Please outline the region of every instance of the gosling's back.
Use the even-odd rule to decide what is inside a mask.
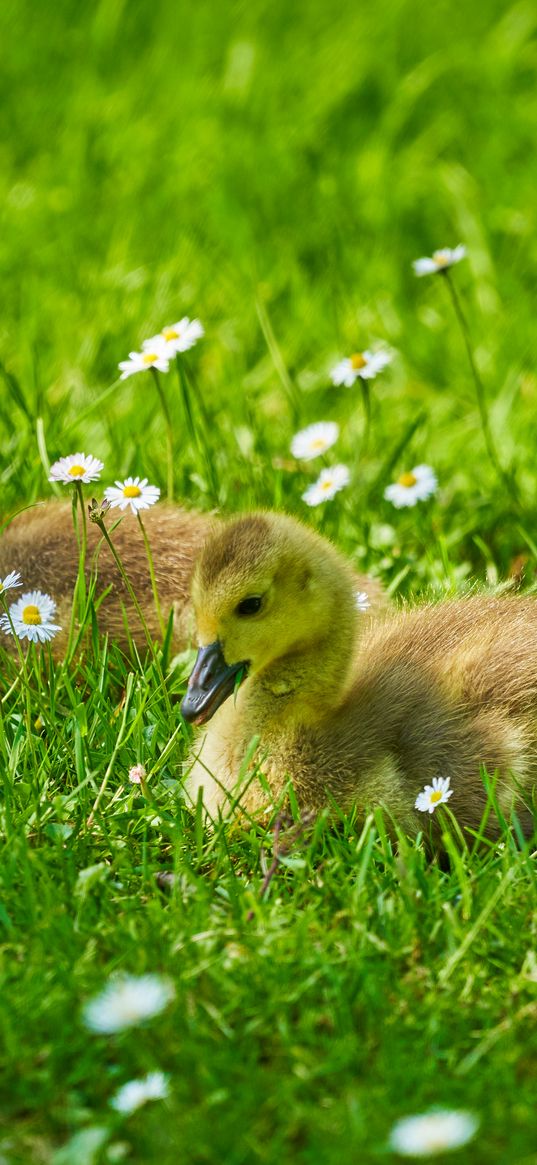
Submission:
[[[416,792],[435,777],[450,777],[453,790],[450,806],[460,825],[477,829],[485,807],[485,795],[481,771],[483,765],[490,776],[498,775],[497,795],[500,807],[508,818],[516,790],[523,795],[516,808],[525,830],[532,830],[531,793],[537,782],[537,605],[534,599],[475,597],[405,612],[384,623],[370,626],[359,645],[352,684],[342,703],[315,731],[298,734],[293,745],[293,771],[304,802],[321,801],[323,788],[345,809],[383,802],[402,822],[419,828],[421,816],[413,809]]]

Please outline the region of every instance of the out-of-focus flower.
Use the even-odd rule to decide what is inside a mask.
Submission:
[[[315,506],[334,497],[336,493],[345,487],[350,482],[350,473],[348,467],[342,464],[323,469],[316,482],[309,487],[301,496],[308,506]]]
[[[474,1137],[479,1125],[479,1121],[475,1114],[465,1110],[437,1110],[432,1112],[400,1119],[391,1130],[389,1141],[390,1148],[401,1156],[412,1157],[424,1157],[438,1155],[465,1145]]]
[[[466,247],[461,244],[453,249],[445,248],[434,251],[432,257],[424,257],[413,261],[413,268],[416,275],[420,277],[430,274],[436,274],[444,272],[450,267],[459,262],[466,257]]]
[[[389,501],[397,508],[401,508],[414,506],[418,501],[426,500],[437,491],[438,483],[436,476],[432,468],[426,465],[420,465],[401,475],[396,482],[389,485],[384,492],[384,498]]]
[[[150,1072],[146,1077],[136,1080],[132,1080],[121,1087],[110,1101],[111,1107],[121,1114],[128,1115],[135,1111],[150,1100],[165,1099],[169,1094],[169,1076],[161,1071]]]
[[[169,978],[155,974],[145,974],[140,976],[118,975],[111,978],[104,990],[85,1005],[82,1015],[85,1026],[97,1033],[111,1034],[139,1024],[163,1011],[175,996],[174,985]]]
[[[204,336],[204,329],[199,319],[190,320],[187,316],[175,323],[164,327],[160,333],[144,342],[142,346],[144,351],[148,351],[164,340],[169,355],[188,350],[196,344],[198,340]]]
[[[118,363],[121,373],[120,379],[125,379],[137,373],[154,368],[162,372],[168,372],[170,358],[172,354],[163,336],[153,337],[150,346],[146,340],[142,352],[129,352],[129,360]]]
[[[291,444],[291,451],[294,457],[306,461],[311,460],[324,453],[337,441],[339,434],[339,425],[334,422],[317,422],[298,432],[293,438]]]
[[[378,373],[392,361],[392,354],[386,351],[374,353],[366,351],[359,353],[355,353],[339,362],[332,370],[330,375],[334,385],[338,386],[343,385],[350,388],[358,378],[367,379],[375,378]]]

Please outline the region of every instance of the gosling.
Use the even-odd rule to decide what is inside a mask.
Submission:
[[[300,809],[316,812],[335,803],[345,812],[383,805],[410,835],[423,828],[424,816],[414,808],[418,792],[436,777],[449,778],[453,792],[449,805],[462,829],[478,831],[487,802],[480,766],[497,777],[496,794],[501,811],[508,818],[514,802],[525,834],[532,832],[531,793],[537,777],[537,606],[534,599],[473,597],[426,606],[373,621],[356,608],[356,582],[349,564],[328,541],[290,517],[268,512],[239,518],[215,530],[203,548],[194,571],[192,593],[200,648],[181,709],[186,720],[205,726],[193,744],[185,787],[193,804],[200,794],[209,817],[226,816],[235,809],[254,816],[284,799],[291,779]],[[433,845],[440,841],[439,814],[427,816]],[[491,812],[485,829],[490,837],[498,836],[499,823]]]
[[[61,659],[66,648],[73,595],[78,569],[78,547],[73,528],[70,503],[50,501],[25,510],[14,518],[0,538],[0,579],[15,569],[20,572],[24,591],[39,590],[50,594],[57,604],[55,620],[62,628],[51,643],[54,656]],[[165,624],[173,610],[172,650],[181,651],[190,640],[193,629],[190,598],[190,582],[194,562],[214,522],[207,515],[188,511],[178,506],[162,503],[142,515],[151,548],[160,603]],[[96,525],[88,521],[88,547],[86,559],[86,578],[89,583],[92,566],[96,562],[97,576],[96,601],[99,629],[127,651],[131,641],[140,652],[147,650],[147,640],[141,622],[109,549]],[[161,633],[153,596],[148,561],[140,528],[133,514],[123,516],[111,536],[144,615],[151,638],[157,641]],[[120,514],[111,510],[106,520],[109,528]],[[7,648],[13,650],[12,638],[7,636],[1,640]]]
[[[51,643],[54,658],[59,659],[65,655],[73,594],[78,570],[78,548],[73,528],[70,503],[48,501],[19,513],[6,528],[0,539],[0,579],[15,570],[20,572],[24,591],[40,590],[50,594],[57,604],[55,620],[62,628]],[[215,517],[162,502],[142,515],[151,549],[160,604],[165,625],[173,610],[172,652],[180,652],[191,642],[194,631],[190,587],[194,564],[207,538],[218,526]],[[93,566],[97,571],[96,607],[99,629],[126,652],[132,643],[143,654],[147,648],[146,634],[110,551],[96,525],[88,521],[88,546],[86,560],[86,580],[88,584]],[[140,527],[131,513],[122,516],[111,537],[143,612],[150,638],[159,640],[161,632],[152,591],[148,561]],[[374,579],[356,574],[353,583],[365,606],[373,612],[381,611],[387,602],[380,586]],[[120,514],[111,510],[106,520],[109,528]],[[1,640],[9,650],[14,650],[12,638],[7,636]],[[20,592],[13,591],[14,601]]]

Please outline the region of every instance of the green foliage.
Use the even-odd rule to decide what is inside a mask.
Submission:
[[[308,517],[396,595],[443,594],[480,582],[502,583],[523,554],[529,587],[535,578],[535,312],[535,11],[530,3],[385,0],[383,5],[255,2],[247,6],[121,3],[30,5],[29,0],[7,0],[0,13],[4,52],[0,97],[10,131],[1,151],[3,312],[0,330],[2,518],[48,493],[45,465],[79,448],[105,461],[107,481],[134,471],[166,488],[166,429],[150,375],[116,382],[118,362],[166,323],[186,314],[202,318],[207,338],[186,356],[187,383],[173,370],[162,380],[174,429],[175,492],[200,508],[284,507],[304,517],[301,495],[319,464],[289,466],[289,441],[299,425],[336,418],[342,433],[333,458],[351,466],[352,485]],[[426,860],[422,840],[390,844],[382,817],[330,827],[323,820],[291,850],[260,897],[273,839],[270,830],[204,830],[181,804],[180,767],[187,741],[175,707],[189,666],[162,677],[159,658],[136,667],[97,641],[75,664],[58,666],[32,650],[24,667],[2,655],[1,1027],[3,1050],[1,1161],[64,1165],[119,1161],[317,1165],[380,1160],[394,1119],[436,1104],[474,1109],[482,1121],[470,1158],[475,1165],[527,1160],[534,1153],[535,1063],[535,872],[530,849],[506,827],[503,847],[471,852],[445,813],[450,869]],[[142,1028],[105,1038],[85,1031],[80,1009],[116,969],[171,974],[178,990],[173,1006]],[[464,305],[500,461],[516,478],[519,502],[514,501],[487,455],[473,382],[444,279],[415,280],[410,261],[462,240],[470,257],[452,273]],[[338,358],[379,342],[397,352],[392,366],[371,383],[371,433],[366,447],[360,393],[331,387],[328,371]],[[436,468],[439,498],[404,513],[382,500],[387,482],[423,460]],[[157,1068],[170,1073],[170,1096],[122,1120],[108,1105],[118,1086]],[[128,769],[140,761],[150,774],[143,790],[128,783]]]

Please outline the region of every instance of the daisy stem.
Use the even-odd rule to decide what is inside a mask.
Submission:
[[[361,394],[364,413],[364,430],[360,455],[363,456],[367,451],[369,443],[371,427],[371,397],[368,380],[366,378],[359,376]]]
[[[455,313],[462,335],[472,376],[475,384],[477,402],[485,444],[490,461],[496,473],[517,504],[519,503],[518,492],[512,475],[504,469],[499,459],[490,427],[484,386],[477,368],[474,357],[468,323],[454,282],[447,267],[442,273],[449,292]]]
[[[166,431],[167,453],[167,497],[169,501],[173,501],[174,489],[174,466],[173,443],[173,426],[166,396],[161,385],[157,369],[153,367],[150,370],[153,376],[165,421]]]
[[[29,678],[28,659],[22,649],[21,644],[12,619],[8,605],[5,599],[4,595],[0,595],[0,601],[8,620],[14,640],[21,670],[20,673],[23,678],[25,694],[25,714],[27,738],[31,755],[31,769],[34,773],[37,767],[36,762],[32,726],[31,688]]]
[[[162,637],[164,640],[165,632],[165,625],[159,598],[154,567],[154,563],[150,545],[146,530],[139,509],[136,514],[143,538],[149,569],[152,589],[155,605],[156,612],[161,632]]]
[[[151,638],[143,612],[131,583],[125,570],[120,557],[117,552],[102,518],[96,522],[111,552],[124,584],[142,625],[149,648],[153,651],[153,646]]]
[[[78,592],[78,572],[77,574],[71,607],[70,622],[67,649],[66,654],[69,659],[71,652],[71,647],[75,632],[76,612],[76,599]],[[72,500],[72,515],[73,525],[77,542],[80,548],[80,541],[78,527],[77,502],[77,495],[73,489]]]
[[[87,549],[87,528],[82,486],[82,482],[76,482],[72,497],[72,515],[74,528],[79,550],[79,558],[77,576],[74,589],[70,620],[69,632],[66,656],[70,658],[71,648],[75,634],[75,627],[78,608],[79,622],[82,628],[86,612],[86,591],[85,568]],[[77,511],[79,505],[82,515],[82,524],[80,525]]]
[[[120,557],[117,552],[102,518],[94,518],[95,523],[100,530],[111,552],[124,584],[135,609],[143,629],[148,647],[154,662],[162,688],[167,710],[171,716],[172,709],[161,666],[153,644],[144,614]]]
[[[76,482],[76,494],[82,517],[82,522],[79,555],[78,582],[78,592],[80,613],[80,617],[82,617],[86,604],[86,590],[85,565],[87,550],[87,526],[86,513],[84,504],[83,491],[81,482]]]

